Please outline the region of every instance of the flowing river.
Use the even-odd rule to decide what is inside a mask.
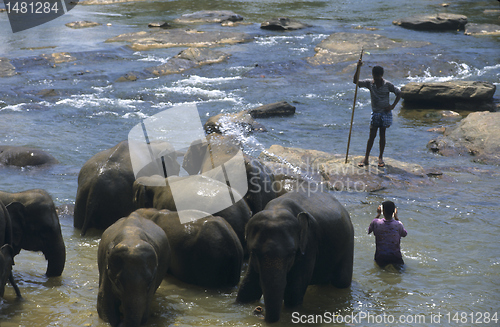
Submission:
[[[73,226],[71,208],[75,200],[79,169],[91,156],[126,139],[129,131],[144,118],[149,117],[175,104],[195,103],[203,120],[222,112],[235,112],[283,100],[297,107],[294,117],[260,119],[269,132],[251,135],[256,152],[275,144],[345,154],[354,92],[352,80],[355,62],[324,66],[310,66],[303,59],[313,56],[315,46],[333,32],[376,33],[397,41],[425,41],[431,44],[423,47],[371,50],[365,55],[361,78],[370,78],[369,66],[378,63],[386,68],[385,78],[400,87],[412,81],[477,80],[500,84],[500,40],[498,36],[467,36],[462,32],[422,32],[409,30],[393,25],[391,21],[413,15],[446,12],[467,15],[470,22],[499,24],[499,14],[483,14],[484,10],[500,9],[498,1],[457,0],[442,8],[442,0],[381,1],[377,0],[299,1],[271,0],[237,1],[149,1],[86,6],[79,5],[58,19],[22,32],[12,34],[6,13],[0,13],[0,57],[7,57],[17,69],[18,75],[0,78],[0,145],[30,145],[50,152],[61,164],[39,169],[0,168],[0,190],[12,192],[41,188],[47,190],[61,209],[59,216],[67,249],[66,267],[61,277],[48,279],[44,275],[46,263],[42,255],[23,251],[15,258],[14,274],[25,300],[18,301],[10,284],[0,302],[0,325],[4,327],[25,326],[107,326],[97,315],[96,304],[98,285],[97,254],[100,232],[92,231],[83,238]],[[390,188],[374,192],[333,192],[350,213],[355,230],[355,256],[353,282],[350,288],[341,291],[331,286],[309,286],[302,307],[284,310],[277,326],[289,326],[317,314],[326,319],[318,325],[334,325],[327,319],[336,314],[339,325],[360,326],[378,324],[390,326],[471,325],[499,325],[492,319],[500,319],[500,171],[498,166],[475,163],[471,157],[444,157],[430,153],[425,144],[437,135],[429,132],[430,128],[452,125],[469,112],[461,112],[459,118],[445,118],[432,108],[426,111],[403,109],[400,103],[394,111],[394,124],[388,131],[387,157],[441,170],[445,177],[433,179],[431,184],[403,189]],[[231,30],[250,34],[254,41],[216,48],[231,55],[225,62],[192,69],[179,74],[119,83],[115,79],[130,71],[160,64],[180,52],[181,48],[133,51],[123,43],[104,43],[108,39],[123,33],[147,30],[147,24],[154,21],[170,21],[184,14],[207,9],[231,10],[243,16],[245,24],[224,28],[217,24],[195,25],[198,30]],[[264,326],[263,318],[253,315],[253,309],[264,302],[241,305],[234,304],[238,288],[226,290],[207,290],[167,278],[157,292],[147,326]],[[378,268],[373,261],[374,237],[366,232],[379,203],[385,200],[393,200],[408,234],[401,242],[406,268],[402,273]],[[362,155],[365,149],[371,107],[367,90],[359,90],[350,151],[351,155]],[[312,26],[304,29],[286,32],[261,30],[259,24],[268,18],[289,16]],[[36,60],[37,55],[66,52],[78,57],[77,61],[51,66]],[[97,21],[103,25],[84,29],[70,29],[63,24],[79,20]],[[55,89],[55,95],[43,97],[39,91]],[[378,140],[371,154],[378,152]]]

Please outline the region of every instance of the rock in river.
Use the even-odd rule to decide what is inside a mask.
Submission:
[[[380,169],[377,165],[377,158],[370,157],[370,165],[366,167],[358,167],[357,163],[363,160],[364,156],[351,156],[345,165],[345,155],[327,153],[322,151],[306,149],[286,147],[279,145],[272,145],[269,149],[263,151],[259,158],[272,170],[276,180],[282,181],[285,189],[291,189],[299,187],[304,182],[310,187],[323,187],[331,190],[357,192],[370,192],[392,187],[397,188],[413,188],[424,185],[432,185],[432,180],[428,177],[439,175],[432,170],[432,174],[418,164],[408,163],[385,157],[386,166]]]
[[[282,17],[278,18],[275,18],[261,23],[261,27],[262,29],[273,30],[296,30],[304,28],[311,26],[310,25],[302,23],[298,21],[291,19],[287,17]]]
[[[65,24],[68,27],[76,29],[83,28],[93,27],[101,25],[100,23],[88,21],[77,21]]]
[[[161,65],[147,68],[141,72],[130,72],[117,79],[117,82],[134,81],[140,78],[147,78],[157,76],[163,76],[171,74],[180,73],[186,70],[199,67],[206,64],[211,64],[221,62],[227,59],[229,55],[222,52],[213,50],[206,48],[189,48],[182,51],[177,55],[171,58],[165,63]]]
[[[474,156],[474,161],[485,162],[487,163],[500,164],[500,112],[473,112],[453,127],[445,129],[444,135],[432,140],[428,144],[428,148],[445,156],[460,155],[465,155],[469,154]]]
[[[337,33],[333,33],[315,47],[316,54],[312,57],[307,58],[307,60],[310,64],[317,65],[326,65],[349,61],[357,61],[362,47],[366,50],[384,49],[388,49],[400,47],[419,47],[430,44],[426,42],[417,42],[407,41],[397,42],[381,35],[376,34],[354,33],[341,32]]]
[[[426,15],[410,17],[397,20],[392,23],[405,28],[417,30],[440,30],[438,31],[447,30],[463,30],[467,22],[467,17],[463,15],[442,13],[439,13],[435,15]]]
[[[107,40],[106,42],[129,42],[132,49],[138,51],[162,48],[177,47],[208,47],[217,45],[249,42],[254,38],[245,33],[233,32],[211,31],[206,32],[188,29],[153,29],[153,30],[137,32],[122,34]]]
[[[285,101],[280,101],[282,102],[278,102],[265,105],[252,109],[249,112],[252,118],[265,118],[279,116],[290,116],[295,114],[296,107],[291,105]]]
[[[496,36],[500,35],[500,25],[490,24],[483,24],[469,23],[465,25],[465,30],[464,34],[467,35],[479,36],[482,35],[491,35]]]
[[[236,113],[222,113],[215,116],[210,117],[207,121],[204,126],[205,131],[209,134],[212,133],[217,133],[225,135],[238,134],[244,133],[245,134],[257,131],[258,132],[263,132],[267,131],[265,127],[261,124],[255,121],[251,116],[248,110],[246,110]]]
[[[194,23],[220,23],[228,21],[235,22],[243,20],[243,17],[231,11],[225,10],[212,11],[210,10],[199,11],[194,13],[182,15],[181,17],[174,20],[174,22],[179,23],[187,24]]]
[[[488,82],[470,81],[450,81],[448,82],[436,82],[422,83],[412,82],[407,84],[401,88],[405,107],[416,107],[420,106],[425,107],[453,109],[456,110],[472,110],[476,111],[483,110],[494,110],[493,98],[496,88],[494,84]]]
[[[7,58],[0,57],[0,77],[8,77],[12,76],[16,74],[15,67],[11,64],[9,59]]]

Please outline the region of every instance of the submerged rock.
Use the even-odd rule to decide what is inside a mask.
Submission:
[[[83,0],[78,1],[78,4],[89,5],[103,5],[119,3],[132,2],[145,1],[147,0],[85,0]]]
[[[41,57],[50,62],[54,64],[64,63],[76,61],[77,59],[73,56],[70,54],[66,52],[60,52],[62,53],[42,54]]]
[[[217,51],[206,48],[189,48],[182,51],[177,55],[171,58],[165,63],[161,65],[147,68],[140,72],[130,72],[117,79],[117,82],[134,81],[140,78],[147,78],[157,76],[164,76],[166,75],[180,73],[186,70],[199,67],[206,64],[218,63],[227,59],[229,55],[220,51]]]
[[[187,24],[194,23],[220,23],[228,21],[235,22],[244,20],[242,16],[231,11],[225,10],[219,10],[214,11],[208,10],[199,11],[194,13],[182,15],[181,17],[174,20],[177,23]]]
[[[58,160],[51,155],[44,151],[37,149],[28,147],[18,146],[0,146],[0,165],[20,167],[39,166],[54,164],[58,163]]]
[[[0,77],[10,77],[15,75],[16,73],[15,67],[11,64],[9,59],[7,58],[0,57]]]
[[[500,164],[500,112],[476,112],[470,114],[456,125],[445,129],[444,135],[432,140],[428,144],[428,149],[446,156],[461,155],[473,155],[475,161],[497,164]]]
[[[363,160],[364,156],[351,156],[345,165],[345,155],[333,154],[315,150],[286,147],[279,145],[273,145],[258,157],[272,170],[275,175],[276,180],[281,180],[290,188],[304,187],[304,183],[309,187],[323,187],[331,190],[357,192],[370,192],[392,187],[397,188],[410,188],[425,185],[432,185],[432,180],[428,177],[440,175],[433,170],[429,172],[420,165],[403,162],[389,158],[385,158],[385,167],[377,167],[378,159],[370,157],[370,165],[366,167],[358,167],[357,164]]]
[[[187,29],[155,29],[153,30],[145,31],[122,34],[105,41],[108,42],[126,42],[130,43],[129,47],[138,51],[162,48],[177,47],[209,47],[224,44],[231,44],[248,42],[254,39],[246,33],[232,32],[212,31],[206,32]]]
[[[415,42],[409,41],[397,42],[381,35],[376,34],[354,33],[340,32],[338,33],[333,33],[315,47],[316,54],[312,57],[307,58],[307,60],[310,64],[317,65],[328,65],[348,61],[358,61],[361,50],[388,49],[400,47],[420,47],[430,44],[427,42]]]
[[[153,22],[148,24],[148,27],[153,28],[169,28],[172,26],[167,22]]]
[[[93,27],[101,25],[100,23],[88,21],[77,21],[73,22],[65,24],[65,26],[76,29],[83,28]]]
[[[216,133],[225,135],[242,134],[247,134],[253,132],[263,132],[267,131],[265,127],[261,124],[255,121],[250,114],[248,110],[245,110],[240,112],[231,114],[227,113],[222,113],[215,116],[210,117],[204,125],[204,129],[208,134],[212,133]]]
[[[397,20],[393,21],[393,25],[397,25],[405,28],[417,30],[437,30],[441,31],[446,30],[463,30],[467,22],[467,16],[455,14],[439,13],[435,15],[426,15],[410,17]]]
[[[261,27],[262,29],[273,30],[295,30],[302,29],[310,26],[311,25],[305,24],[287,17],[281,17],[279,18],[274,18],[265,22],[261,23]]]
[[[484,110],[494,110],[493,98],[496,88],[494,84],[488,82],[468,81],[450,81],[448,82],[434,82],[422,83],[412,82],[405,85],[401,89],[405,107],[415,107],[419,106],[423,107],[444,108],[458,110],[471,110],[475,111]]]
[[[484,35],[491,35],[496,36],[500,35],[500,25],[490,24],[483,24],[469,23],[465,25],[465,30],[464,34],[467,35],[479,36]]]
[[[296,108],[285,101],[280,101],[282,102],[278,102],[265,105],[252,109],[249,112],[252,118],[265,118],[279,116],[287,116],[294,115]]]

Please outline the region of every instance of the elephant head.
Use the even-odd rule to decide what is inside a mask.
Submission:
[[[247,273],[238,293],[237,301],[246,302],[257,300],[264,294],[265,310],[265,322],[274,322],[279,321],[283,300],[287,306],[299,305],[295,299],[303,299],[298,295],[304,292],[313,273],[315,257],[314,252],[316,245],[311,239],[315,239],[310,235],[315,232],[311,226],[315,224],[314,217],[304,211],[295,216],[289,210],[274,210],[271,215],[268,209],[257,214],[248,223],[246,233],[247,246],[250,253],[250,259]],[[259,291],[249,291],[250,287]],[[295,282],[298,280],[306,282]]]
[[[98,250],[99,286],[97,302],[97,310],[100,318],[114,326],[137,327],[146,322],[149,315],[149,309],[155,292],[167,272],[170,261],[170,246],[165,232],[153,222],[132,213],[129,217],[120,219],[103,232]]]
[[[10,204],[6,206],[10,214],[12,222],[12,236],[13,234],[12,246],[14,250],[14,255],[17,255],[22,249],[30,251],[41,251],[44,255],[48,262],[46,273],[48,277],[60,276],[64,269],[66,257],[65,245],[62,234],[59,219],[53,202],[49,195],[43,190],[32,190],[18,193],[12,193],[0,192],[0,199],[5,201],[6,198]]]
[[[137,244],[129,245],[121,243],[114,247],[108,257],[107,276],[110,282],[112,290],[121,301],[123,317],[123,326],[138,326],[146,322],[149,316],[149,306],[156,290],[155,286],[155,282],[158,264],[158,258],[154,250],[150,244],[144,242],[143,244]]]

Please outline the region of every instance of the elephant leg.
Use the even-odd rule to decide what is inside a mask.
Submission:
[[[331,284],[338,288],[346,288],[350,286],[352,281],[353,269],[353,257],[352,252],[346,251],[349,253],[344,254],[342,258],[340,259],[338,264],[332,275]]]
[[[9,276],[9,281],[13,288],[14,288],[17,298],[22,298],[21,292],[20,291],[13,277],[12,271]]]
[[[258,273],[251,267],[251,263],[250,262],[246,274],[242,281],[237,295],[236,302],[243,303],[247,303],[254,302],[258,300],[262,297],[262,289],[260,283],[260,278]]]

